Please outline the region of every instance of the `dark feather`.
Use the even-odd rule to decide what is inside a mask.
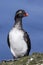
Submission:
[[[7,42],[10,49],[10,47],[9,37],[9,33],[7,37]]]
[[[28,49],[27,50],[26,56],[27,54],[28,56],[31,49],[31,42],[28,34],[26,33],[28,32],[24,32],[24,40],[26,41]]]

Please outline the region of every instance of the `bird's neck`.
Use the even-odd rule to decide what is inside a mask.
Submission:
[[[17,18],[15,21],[15,27],[18,29],[22,29],[22,18]]]

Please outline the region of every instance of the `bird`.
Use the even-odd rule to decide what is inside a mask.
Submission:
[[[24,56],[28,56],[30,52],[31,48],[31,42],[30,38],[28,34],[23,28],[22,22],[22,18],[23,18],[29,15],[25,10],[20,9],[16,11],[15,16],[14,18],[15,22],[12,28],[9,32],[7,38],[8,45],[13,56],[13,58],[20,58]]]

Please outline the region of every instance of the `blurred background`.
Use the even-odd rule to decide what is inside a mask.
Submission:
[[[32,46],[30,54],[32,54],[34,52],[38,52],[43,53],[43,0],[0,0],[0,60],[8,59],[12,59],[13,58],[9,48],[7,44],[7,36],[12,27],[13,27],[14,23],[14,19],[15,13],[18,9],[22,9],[29,13],[29,16],[25,18],[23,18],[23,26],[24,28],[28,33],[30,37],[31,41],[31,48]]]

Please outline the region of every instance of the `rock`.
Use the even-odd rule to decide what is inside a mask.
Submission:
[[[20,58],[19,60],[12,60],[6,61],[8,60],[5,61],[4,59],[1,63],[0,61],[0,65],[43,65],[43,53],[33,53],[32,55]]]

